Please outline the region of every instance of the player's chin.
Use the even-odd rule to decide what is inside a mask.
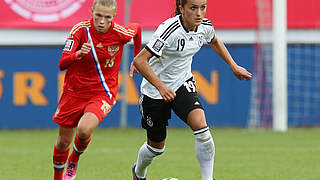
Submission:
[[[200,26],[202,21],[197,21],[193,24],[196,26]]]
[[[95,30],[99,33],[105,33],[106,31],[106,29],[102,28],[98,28]]]

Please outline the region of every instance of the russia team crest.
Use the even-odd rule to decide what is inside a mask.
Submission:
[[[108,47],[108,52],[110,56],[114,56],[119,50],[119,45],[111,45],[109,46]]]
[[[48,23],[58,21],[62,19],[66,18],[70,16],[80,9],[82,5],[86,0],[5,0],[5,1],[15,13],[26,19],[29,19],[33,21],[38,22]]]

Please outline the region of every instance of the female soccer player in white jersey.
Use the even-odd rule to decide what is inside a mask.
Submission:
[[[147,142],[142,145],[138,153],[138,158],[132,169],[133,175],[133,180],[146,180],[147,168],[152,162],[155,157],[163,153],[165,148],[166,131],[166,127],[171,116],[171,110],[193,130],[195,137],[195,144],[196,156],[200,165],[202,176],[202,180],[213,180],[213,170],[215,149],[214,142],[206,122],[204,110],[197,93],[195,90],[195,83],[191,70],[192,57],[200,49],[204,42],[207,42],[212,49],[228,64],[236,77],[241,80],[245,79],[250,80],[252,76],[246,69],[236,64],[223,43],[215,36],[214,28],[210,21],[204,17],[206,12],[207,0],[176,0],[176,16],[165,21],[158,27],[151,40],[141,52],[135,57],[131,70],[131,74],[136,70],[144,76],[141,86],[140,110],[142,115],[142,127],[147,131]]]

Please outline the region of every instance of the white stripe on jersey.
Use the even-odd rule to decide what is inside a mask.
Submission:
[[[92,56],[95,62],[97,71],[98,71],[98,74],[103,87],[106,93],[110,99],[112,98],[112,94],[110,92],[108,85],[106,84],[104,76],[102,72],[100,64],[98,60],[97,56],[93,43],[89,30],[90,29],[86,27],[86,31],[88,39],[91,39],[91,43],[92,49],[91,47]]]
[[[160,38],[164,39],[165,36],[169,34],[167,33],[170,31],[172,31],[172,29],[178,25],[179,25],[178,20],[177,20],[169,26],[160,37]]]
[[[115,23],[114,26],[115,27],[116,27],[128,33],[131,33],[133,36],[135,31],[131,29],[126,29],[123,27]]]
[[[113,28],[114,30],[123,34],[132,38],[134,37],[134,36],[119,29],[115,28]]]

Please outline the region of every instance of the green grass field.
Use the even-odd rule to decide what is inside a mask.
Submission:
[[[211,131],[216,142],[215,176],[216,180],[320,180],[320,128],[291,129],[286,133],[278,133],[268,130],[229,129],[219,128]],[[93,139],[86,152],[81,156],[78,173],[78,180],[131,180],[131,166],[135,162],[138,150],[145,140],[145,132],[140,129],[98,129],[94,132]],[[5,130],[0,131],[0,180],[40,180],[53,179],[52,156],[53,147],[57,134],[57,129],[52,130],[17,130],[13,131]],[[191,129],[168,129],[168,136],[165,153],[156,159],[148,170],[148,180],[160,180],[166,177],[175,177],[181,180],[201,180],[200,170],[194,153],[194,138]]]

